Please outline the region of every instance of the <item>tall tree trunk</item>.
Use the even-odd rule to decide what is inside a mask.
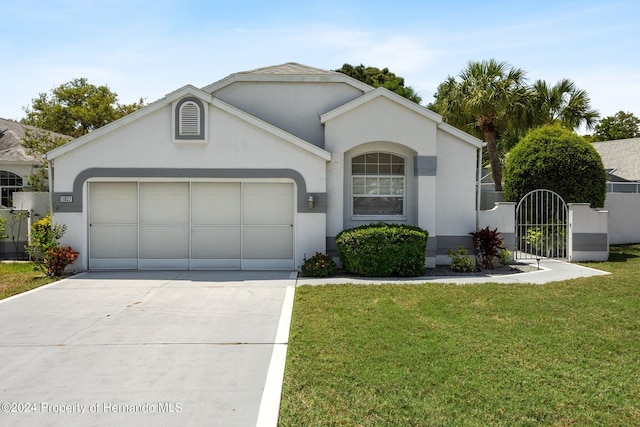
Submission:
[[[487,144],[487,149],[490,161],[492,175],[495,185],[495,191],[502,191],[502,175],[501,164],[497,147],[496,138],[496,132],[494,126],[485,126],[483,130],[484,131],[485,141]]]

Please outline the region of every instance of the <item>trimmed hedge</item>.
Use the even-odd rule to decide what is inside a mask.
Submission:
[[[423,275],[425,266],[425,254],[428,232],[418,227],[403,225],[378,223],[357,227],[340,232],[336,237],[336,243],[342,265],[347,273],[370,277],[414,277]]]

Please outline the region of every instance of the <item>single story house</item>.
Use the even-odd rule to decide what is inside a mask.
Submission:
[[[476,180],[481,141],[443,122],[441,116],[386,89],[374,88],[338,72],[322,70],[293,62],[230,75],[201,89],[188,85],[145,107],[46,154],[54,177],[51,187],[54,221],[68,226],[63,242],[81,253],[74,267],[84,269],[296,269],[315,252],[335,252],[335,237],[341,230],[368,223],[383,222],[417,225],[430,232],[426,255],[427,266],[448,261],[447,250],[462,245],[472,248],[469,232],[476,230]]]

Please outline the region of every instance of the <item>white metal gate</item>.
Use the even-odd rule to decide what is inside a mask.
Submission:
[[[521,199],[516,208],[516,250],[514,255],[516,259],[555,258],[567,259],[568,211],[567,205],[560,195],[550,190],[540,189],[529,192]]]

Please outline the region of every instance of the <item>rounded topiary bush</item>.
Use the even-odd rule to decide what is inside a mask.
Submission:
[[[592,208],[604,206],[606,191],[606,174],[600,156],[594,148],[580,136],[571,131],[557,125],[543,127],[530,132],[509,152],[504,170],[504,181],[505,201],[519,202],[528,192],[538,189],[547,189],[556,192],[568,203],[589,203]]]
[[[380,223],[357,227],[340,232],[336,237],[336,243],[342,265],[347,273],[371,277],[412,277],[424,275],[425,259],[425,252],[428,232],[418,227],[402,225]]]

